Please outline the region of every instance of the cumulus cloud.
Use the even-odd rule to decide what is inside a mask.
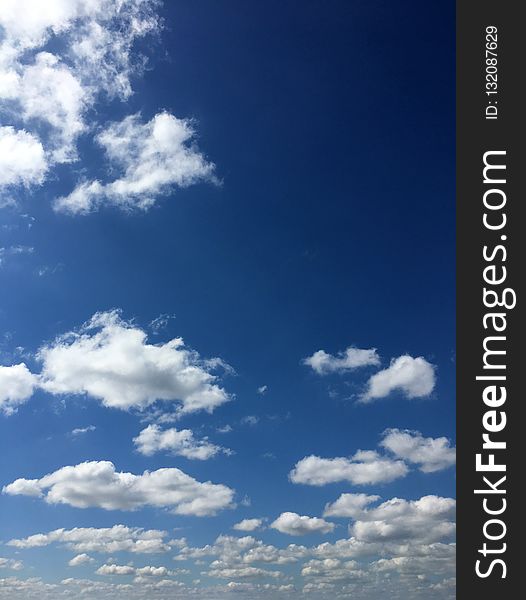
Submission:
[[[84,556],[89,552],[112,554],[116,552],[128,552],[140,554],[162,553],[170,551],[171,545],[165,542],[167,532],[160,530],[145,530],[141,528],[127,526],[121,524],[106,528],[89,528],[59,529],[44,533],[38,533],[22,539],[11,539],[6,545],[21,549],[44,547],[57,543],[65,544],[67,548]]]
[[[283,512],[276,520],[271,523],[270,527],[288,535],[299,536],[314,533],[326,534],[334,531],[335,524],[328,522],[321,518],[305,516],[301,516],[293,512]]]
[[[416,398],[429,396],[434,388],[436,379],[435,372],[435,367],[422,357],[414,358],[408,355],[403,355],[391,361],[390,366],[371,376],[367,385],[367,389],[360,399],[364,404],[387,396],[394,391],[399,391],[409,398]]]
[[[393,498],[382,503],[375,507],[370,506],[379,500],[379,496],[367,496],[363,494],[343,494],[332,504],[328,504],[325,509],[324,516],[341,517],[349,517],[354,520],[349,529],[351,535],[357,542],[369,544],[390,542],[403,543],[416,543],[427,544],[439,542],[454,535],[455,499],[429,495],[416,500]]]
[[[376,349],[361,349],[350,346],[344,351],[335,356],[327,353],[323,350],[318,351],[303,360],[303,364],[309,366],[319,375],[327,375],[333,373],[342,373],[362,367],[369,366],[375,366],[380,364],[380,359],[377,353]]]
[[[152,424],[141,431],[137,437],[133,440],[135,445],[140,453],[147,456],[151,456],[157,452],[166,451],[178,456],[182,456],[189,459],[206,460],[211,458],[221,452],[228,452],[228,450],[209,442],[206,438],[200,440],[195,438],[193,432],[188,429],[178,430],[174,428],[163,430],[157,425]]]
[[[190,121],[177,118],[165,111],[156,115],[148,123],[141,123],[139,115],[127,116],[122,122],[114,123],[96,137],[96,141],[104,150],[111,163],[123,173],[120,177],[108,183],[102,183],[98,180],[86,181],[80,184],[67,196],[59,198],[54,203],[55,210],[77,214],[85,214],[97,209],[103,203],[114,205],[122,209],[149,209],[155,202],[157,197],[167,193],[176,187],[186,187],[200,180],[213,180],[213,167],[195,147],[193,140],[195,133]]]
[[[456,458],[456,448],[451,446],[450,440],[445,437],[435,438],[424,438],[420,432],[416,431],[393,429],[386,430],[380,445],[391,452],[397,457],[414,464],[417,464],[422,472],[427,473],[439,471],[447,468],[455,464]]]
[[[79,508],[97,507],[107,510],[134,510],[147,506],[169,508],[174,514],[200,516],[213,515],[220,511],[231,507],[234,494],[233,490],[224,485],[209,482],[201,483],[177,468],[165,468],[150,472],[146,471],[141,475],[124,472],[117,472],[114,465],[108,461],[92,461],[64,467],[39,479],[18,479],[3,488],[3,492],[10,495],[23,495],[43,498],[48,504],[65,504]]]
[[[455,531],[454,517],[455,517],[455,499],[429,495],[416,500],[409,501],[404,499],[394,498],[370,509],[365,508],[355,516],[355,521],[350,527],[350,533],[359,540],[367,542],[402,541],[425,543],[434,543],[453,536]]]
[[[106,564],[97,569],[96,573],[100,575],[131,575],[135,573],[135,568],[131,566],[126,565]]]
[[[101,400],[104,406],[126,410],[134,409],[144,409],[158,400],[176,402],[180,413],[190,413],[202,410],[209,412],[230,400],[230,396],[216,383],[217,377],[210,371],[223,363],[218,359],[202,360],[197,353],[186,348],[181,338],[175,338],[163,344],[152,345],[147,342],[147,334],[141,329],[122,319],[118,311],[96,313],[78,332],[70,332],[58,338],[53,343],[41,347],[37,355],[43,366],[40,378],[42,388],[54,394],[86,394]]]
[[[380,456],[377,452],[360,450],[351,457],[323,458],[313,455],[304,458],[299,461],[289,475],[291,483],[321,486],[331,483],[346,481],[356,485],[386,483],[405,476],[409,472],[406,464],[402,461]]]
[[[24,130],[16,130],[9,126],[0,127],[0,187],[11,185],[22,185],[27,186],[42,183],[48,167],[43,147],[38,138]]]
[[[73,567],[80,566],[87,563],[94,562],[94,559],[92,558],[87,554],[86,553],[82,553],[82,554],[77,555],[71,559],[68,563],[69,566]]]
[[[166,577],[173,573],[163,566],[158,567],[154,566],[135,567],[128,565],[106,564],[97,569],[96,573],[100,575],[116,576],[130,575],[134,575],[138,577]]]
[[[49,0],[44,4],[38,0],[3,0],[0,18],[0,107],[11,121],[18,121],[42,135],[48,163],[68,162],[76,159],[76,141],[79,135],[87,130],[86,115],[101,96],[127,98],[131,93],[131,76],[141,71],[144,60],[134,58],[133,47],[136,40],[158,30],[158,19],[155,13],[157,1],[125,0],[117,3],[110,0]],[[51,51],[50,39],[55,42]]]
[[[251,519],[245,519],[233,525],[233,529],[238,531],[249,532],[254,531],[261,528],[264,520],[257,518],[253,518]]]
[[[380,496],[374,495],[369,495],[361,493],[343,493],[334,503],[326,505],[323,516],[330,517],[349,517],[353,518],[361,514],[364,508],[370,504],[380,499]]]
[[[7,415],[13,414],[21,404],[25,403],[32,395],[37,383],[37,378],[32,374],[24,363],[20,363],[12,366],[4,366],[0,365],[0,411]]]

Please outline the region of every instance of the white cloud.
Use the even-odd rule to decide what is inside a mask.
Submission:
[[[111,204],[123,209],[149,209],[155,202],[157,197],[168,193],[175,187],[186,187],[201,180],[213,180],[214,165],[208,162],[192,142],[195,133],[190,122],[183,119],[179,119],[168,113],[163,112],[156,115],[146,124],[141,123],[138,115],[128,116],[121,122],[112,124],[95,138],[99,145],[104,149],[109,160],[122,171],[122,176],[109,183],[104,184],[96,180],[83,182],[69,195],[55,200],[55,210],[77,214],[85,214],[97,209],[103,203]]]
[[[135,569],[133,566],[123,565],[110,564],[106,564],[97,569],[96,573],[100,575],[131,575],[135,573]]]
[[[227,579],[240,579],[251,578],[270,577],[277,578],[282,577],[282,573],[280,571],[276,571],[250,566],[242,566],[230,567],[223,565],[220,561],[216,561],[211,564],[211,567],[208,573],[209,576]],[[230,587],[235,589],[235,585]]]
[[[10,185],[23,185],[27,186],[42,183],[48,167],[43,147],[38,138],[24,130],[17,131],[11,126],[0,127],[0,187]]]
[[[362,403],[367,403],[379,398],[385,397],[395,390],[399,391],[409,398],[425,397],[430,395],[434,388],[436,379],[434,366],[428,362],[422,357],[414,358],[408,355],[404,355],[392,360],[389,367],[371,376],[368,382],[367,389],[361,398]]]
[[[145,530],[141,528],[133,528],[122,525],[115,525],[109,528],[89,528],[59,529],[46,533],[35,534],[23,539],[12,539],[6,545],[22,549],[44,547],[57,543],[66,544],[67,548],[77,553],[85,554],[89,552],[112,554],[116,552],[128,552],[140,554],[146,554],[168,552],[172,546],[164,541],[168,533],[160,530]]]
[[[380,497],[376,495],[369,495],[361,493],[343,493],[334,503],[326,505],[323,516],[328,517],[349,517],[353,518],[361,514],[364,508],[370,504],[380,499]]]
[[[293,512],[283,512],[270,526],[270,527],[288,535],[300,536],[312,533],[328,534],[334,530],[335,525],[326,521],[322,518],[303,516]]]
[[[77,555],[71,559],[68,563],[69,566],[73,567],[80,566],[87,563],[94,562],[94,559],[92,558],[87,554],[86,553],[82,553],[82,554]]]
[[[361,349],[350,346],[343,352],[341,352],[336,356],[327,353],[323,350],[319,350],[311,356],[304,359],[303,364],[311,367],[318,375],[326,375],[332,373],[342,373],[362,367],[380,365],[380,359],[377,353],[376,349]]]
[[[249,415],[249,416],[244,417],[241,419],[241,423],[252,426],[255,426],[259,421],[259,417],[253,415]]]
[[[8,415],[16,412],[18,406],[26,402],[32,395],[37,383],[37,378],[32,374],[24,363],[20,363],[12,366],[4,366],[0,365],[0,411]]]
[[[313,455],[301,459],[290,473],[289,478],[293,483],[320,486],[332,483],[344,481],[357,485],[384,483],[390,482],[406,475],[409,470],[403,461],[380,456],[376,451],[359,451],[350,458],[343,457],[331,458],[323,458]]]
[[[134,575],[138,577],[164,577],[173,574],[166,567],[162,566],[157,567],[153,566],[135,567],[128,565],[106,564],[97,569],[96,573],[100,575],[107,575],[111,576],[118,575],[122,576],[125,575]]]
[[[455,447],[451,447],[450,442],[446,437],[434,438],[424,438],[420,432],[416,431],[393,429],[388,429],[384,434],[383,440],[379,444],[399,458],[418,465],[421,471],[427,473],[439,471],[447,468],[455,464],[456,458],[456,451]]]
[[[254,531],[261,528],[264,520],[257,518],[253,518],[251,519],[245,519],[233,525],[233,529],[238,531],[249,532]]]
[[[268,390],[268,386],[267,385],[263,385],[257,388],[257,393],[260,395],[264,395],[266,394]]]
[[[39,479],[19,479],[4,487],[2,492],[12,495],[23,495],[41,497],[49,504],[65,504],[79,508],[99,507],[108,510],[134,510],[147,506],[169,508],[174,514],[200,516],[213,515],[220,511],[231,507],[234,494],[233,490],[224,485],[209,482],[201,483],[176,468],[165,468],[150,472],[146,471],[141,475],[116,471],[114,465],[108,461],[92,461],[64,467]]]
[[[208,460],[220,452],[227,452],[229,451],[208,441],[206,438],[201,440],[195,438],[192,431],[188,429],[178,430],[174,428],[163,430],[157,425],[152,424],[141,431],[137,437],[133,440],[139,452],[144,455],[149,456],[161,451],[167,451],[175,455],[182,456],[189,459]]]
[[[233,428],[228,424],[226,425],[221,427],[217,427],[216,432],[224,434],[229,433],[233,431]]]
[[[196,352],[185,348],[182,338],[175,338],[163,344],[152,345],[147,343],[147,335],[143,330],[121,319],[117,311],[96,313],[90,321],[77,332],[70,332],[38,350],[38,358],[44,364],[40,378],[42,388],[54,394],[86,394],[101,400],[105,406],[124,410],[145,408],[158,400],[177,402],[181,414],[203,410],[210,412],[231,399],[227,392],[215,383],[217,378],[209,371],[223,363],[218,359],[202,360]]]
[[[22,111],[21,115],[24,123],[41,122],[51,127],[53,133],[48,142],[49,155],[48,160],[52,162],[62,163],[71,161],[76,159],[75,141],[80,134],[86,130],[86,126],[83,120],[83,114],[88,103],[88,92],[82,85],[70,68],[63,64],[58,57],[48,52],[42,52],[36,55],[33,65],[25,65],[19,78],[16,93],[17,97],[20,102]]]
[[[12,121],[18,121],[42,134],[48,162],[66,162],[76,159],[76,141],[79,135],[87,130],[86,115],[103,93],[110,97],[118,96],[125,100],[131,93],[130,77],[141,70],[142,61],[133,59],[133,45],[135,40],[158,30],[158,20],[155,14],[156,1],[128,0],[117,2],[110,0],[48,0],[44,4],[38,0],[3,0],[0,18],[0,107]],[[57,42],[53,53],[49,50],[48,42],[52,39]]]
[[[23,568],[23,564],[22,562],[17,560],[0,557],[0,569],[8,569],[17,571],[22,569]],[[1,591],[1,587],[0,585],[0,589]]]
[[[359,540],[367,542],[401,541],[425,543],[434,543],[453,536],[455,529],[454,519],[455,513],[455,500],[451,498],[446,498],[429,495],[414,501],[396,498],[387,501],[374,508],[365,509],[355,516],[355,521],[350,527],[350,533]]]
[[[76,428],[71,431],[71,435],[75,437],[78,436],[91,432],[95,431],[96,430],[96,426],[92,425],[90,425],[83,428]]]

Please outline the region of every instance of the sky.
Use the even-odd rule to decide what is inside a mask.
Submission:
[[[3,0],[0,16],[0,598],[162,600],[176,598],[253,600],[261,598],[448,599],[454,597],[455,441],[454,3],[403,1],[258,1],[52,0]]]

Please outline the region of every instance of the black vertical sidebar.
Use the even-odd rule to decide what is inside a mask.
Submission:
[[[522,527],[526,503],[524,458],[526,454],[526,422],[522,420],[522,406],[526,401],[522,382],[526,377],[524,330],[520,316],[525,297],[524,284],[526,257],[526,223],[523,207],[526,201],[525,113],[526,109],[525,86],[526,33],[520,1],[457,0],[457,362],[457,483],[458,515],[457,597],[461,600],[474,598],[505,600],[525,597],[521,579],[526,575]],[[483,470],[477,471],[477,453]],[[484,178],[485,161],[490,165]],[[492,460],[498,470],[490,470]],[[484,287],[488,292],[484,303]]]

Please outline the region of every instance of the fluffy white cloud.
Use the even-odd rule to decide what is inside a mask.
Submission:
[[[128,565],[106,564],[97,569],[96,573],[100,575],[107,575],[111,576],[118,575],[134,575],[138,577],[164,577],[172,574],[165,566],[154,567],[156,566],[135,567]]]
[[[323,350],[318,351],[303,360],[304,364],[311,367],[318,375],[326,375],[332,373],[340,373],[366,366],[375,366],[380,364],[380,359],[377,353],[376,349],[360,349],[351,346],[336,356],[327,353]]]
[[[46,533],[40,533],[21,539],[12,539],[6,545],[22,549],[44,547],[57,543],[65,544],[67,548],[84,556],[88,552],[95,552],[111,554],[117,552],[128,552],[140,554],[146,554],[166,552],[170,550],[171,545],[165,542],[166,532],[159,530],[145,530],[141,528],[132,528],[122,525],[116,525],[109,528],[89,528],[59,529]]]
[[[38,0],[3,0],[0,18],[0,103],[6,115],[13,120],[18,120],[43,134],[49,162],[67,162],[76,158],[76,138],[88,128],[85,121],[87,111],[92,108],[102,92],[110,97],[119,96],[125,100],[131,93],[130,77],[141,69],[142,60],[134,61],[132,49],[135,40],[158,29],[158,20],[155,14],[156,0],[124,0],[120,2],[109,0],[49,0],[44,4]],[[55,41],[53,54],[47,45],[51,38]]]
[[[33,65],[25,65],[18,80],[17,97],[21,104],[23,123],[42,122],[49,126],[54,133],[48,141],[49,155],[49,162],[68,162],[76,158],[75,139],[87,129],[83,119],[83,113],[88,102],[87,91],[69,68],[61,62],[59,58],[48,52],[42,52],[36,55]]]
[[[424,438],[420,432],[416,431],[393,429],[389,429],[384,433],[384,437],[380,444],[399,458],[418,465],[421,471],[427,473],[439,471],[447,468],[455,464],[456,458],[456,449],[450,445],[450,441],[446,437],[434,438]]]
[[[293,512],[284,512],[273,522],[271,523],[270,527],[288,535],[300,536],[312,533],[317,533],[326,534],[332,532],[335,526],[333,523],[328,522],[321,518],[305,516],[301,516]]]
[[[370,377],[366,391],[361,398],[362,403],[367,403],[379,398],[385,397],[395,390],[399,391],[409,398],[425,397],[430,395],[434,388],[436,379],[434,366],[422,357],[414,358],[408,355],[404,355],[392,360],[388,368],[382,370]]]
[[[8,415],[16,412],[18,406],[26,402],[32,395],[37,383],[37,378],[32,374],[24,363],[10,366],[4,366],[0,365],[0,411]]]
[[[174,428],[162,430],[158,425],[152,424],[141,431],[137,437],[133,440],[139,452],[144,455],[149,456],[161,451],[167,451],[175,455],[182,456],[189,459],[206,460],[211,458],[220,452],[227,452],[229,451],[208,441],[206,438],[201,440],[195,438],[192,431],[188,429],[178,430]]]
[[[0,188],[4,186],[21,184],[27,186],[42,182],[48,167],[43,147],[38,138],[24,130],[17,130],[9,126],[0,127]]]
[[[96,180],[84,182],[77,186],[71,194],[56,200],[55,209],[60,211],[80,214],[94,211],[103,203],[111,204],[123,209],[148,209],[154,204],[158,196],[167,193],[175,187],[186,187],[200,180],[213,180],[214,165],[208,162],[192,143],[194,132],[190,121],[179,119],[168,113],[164,112],[156,115],[147,123],[141,123],[138,115],[129,116],[122,121],[111,125],[95,139],[104,150],[109,160],[122,172],[122,176],[109,183],[102,183]]]
[[[176,468],[165,468],[150,472],[146,471],[141,475],[116,471],[114,465],[108,461],[92,461],[64,467],[39,479],[19,479],[4,487],[3,492],[12,495],[23,495],[40,497],[50,504],[65,504],[80,508],[98,507],[107,510],[134,510],[145,506],[164,507],[168,508],[174,513],[184,515],[204,516],[213,515],[222,510],[231,507],[234,494],[233,490],[224,485],[209,482],[201,483]]]
[[[455,525],[453,521],[455,516],[455,500],[451,498],[446,498],[429,495],[414,501],[396,498],[387,501],[374,508],[366,509],[355,515],[355,521],[350,528],[350,533],[359,540],[367,542],[400,541],[427,543],[437,542],[452,537],[455,531]]]
[[[131,575],[135,573],[135,569],[133,566],[123,565],[110,564],[106,564],[97,569],[96,573],[100,575]]]
[[[71,559],[68,563],[68,565],[73,567],[80,566],[87,563],[94,562],[94,559],[89,556],[88,554],[84,553],[77,555]]]
[[[334,503],[326,505],[323,516],[330,517],[349,517],[353,518],[362,513],[363,509],[373,502],[377,501],[381,498],[376,495],[369,495],[361,493],[343,493]]]
[[[263,524],[263,520],[258,518],[251,519],[245,519],[233,525],[233,529],[238,531],[249,532],[254,531],[261,528],[262,524]]]
[[[134,408],[143,409],[159,400],[177,402],[181,413],[190,413],[202,410],[209,412],[231,399],[225,390],[216,384],[216,377],[210,372],[214,367],[224,364],[218,359],[202,360],[197,353],[185,348],[182,338],[175,338],[163,344],[152,345],[147,343],[147,335],[143,330],[121,319],[117,311],[96,313],[90,321],[77,332],[69,332],[39,350],[38,357],[43,365],[39,383],[45,390],[54,394],[87,394],[101,400],[105,406],[127,410]]]
[[[352,457],[323,458],[313,455],[301,459],[290,473],[289,478],[293,483],[320,486],[336,482],[347,481],[356,485],[387,483],[404,476],[408,473],[408,468],[403,461],[380,456],[376,451],[359,451]]]

